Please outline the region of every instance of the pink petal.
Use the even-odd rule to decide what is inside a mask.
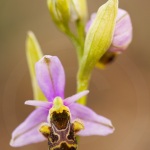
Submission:
[[[94,20],[96,17],[96,13],[92,13],[90,20],[88,21],[85,28],[85,32],[87,33]]]
[[[61,96],[59,97],[64,98],[64,93],[65,79],[65,75],[63,67],[59,59],[55,56],[45,55],[41,60],[36,63],[36,74],[39,85],[44,94],[49,101],[53,101],[53,99],[57,96]]]
[[[114,129],[110,120],[106,118],[95,113],[94,111],[87,107],[76,103],[74,103],[68,106],[70,109],[72,116],[74,119],[78,118],[82,120],[85,124],[85,131],[84,129],[81,133],[84,135],[103,135],[101,136],[105,135],[110,134],[114,131]],[[96,127],[94,128],[98,130],[96,133],[96,130],[90,128],[94,127]]]
[[[45,102],[37,100],[28,100],[24,102],[26,103],[24,104],[38,107],[44,107],[42,108],[50,109],[52,106],[52,102]]]
[[[26,132],[20,136],[15,138],[10,141],[10,145],[13,147],[19,147],[30,144],[35,143],[41,142],[47,139],[38,131],[38,129],[40,125],[40,124],[38,125],[32,129],[28,132]]]
[[[85,130],[81,130],[78,134],[78,135],[83,136],[87,136],[96,135],[105,136],[114,132],[114,128],[109,126],[106,126],[102,124],[93,122],[87,121],[84,120],[83,123],[85,128],[83,129]]]
[[[132,25],[131,20],[129,15],[126,11],[122,9],[118,9],[118,15],[116,20],[116,24],[115,28],[114,33],[112,44],[112,45],[109,50],[109,51],[114,52],[121,52],[126,49],[131,42],[132,40]]]
[[[86,90],[84,91],[83,91],[72,96],[67,98],[64,100],[64,104],[68,106],[69,105],[72,103],[73,103],[78,100],[82,97],[88,94],[89,92],[90,91]]]
[[[48,113],[48,110],[43,108],[38,108],[36,109],[26,118],[24,122],[23,122],[13,131],[12,136],[11,142],[11,146],[15,146],[15,147],[33,143],[38,142],[43,140],[42,135],[41,137],[37,131],[38,129],[37,127],[41,124],[39,123],[46,122]],[[32,139],[33,136],[33,140],[30,141],[25,137],[29,136],[28,138]],[[37,141],[35,138],[37,135]],[[21,143],[19,142],[22,141]]]

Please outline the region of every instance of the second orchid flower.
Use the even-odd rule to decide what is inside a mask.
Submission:
[[[127,11],[126,11],[122,9],[118,9],[118,13],[117,15],[115,28],[113,36],[112,42],[109,48],[106,52],[100,59],[98,64],[97,65],[101,67],[105,67],[105,65],[112,61],[116,56],[116,55],[120,54],[125,50],[126,50],[130,43],[131,43],[132,39],[132,25],[130,17]],[[85,29],[86,33],[90,30],[89,29],[96,17],[96,13],[94,13],[91,15],[91,19],[88,22]]]

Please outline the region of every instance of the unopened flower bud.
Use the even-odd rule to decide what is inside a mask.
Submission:
[[[48,3],[48,7],[52,18],[57,25],[62,24],[67,24],[70,18],[70,0],[49,0],[47,1]]]
[[[79,29],[80,28],[79,26],[84,26],[86,21],[87,15],[87,9],[86,0],[47,0],[47,3],[50,14],[52,18],[52,19],[56,25],[61,31],[65,33],[69,36],[71,36],[67,33],[70,33],[71,30],[70,25],[69,23],[71,22],[75,23],[76,27],[77,25]],[[84,27],[83,27],[83,31],[81,32],[84,32]]]
[[[87,7],[86,0],[70,0],[72,1],[71,12],[71,20],[80,20],[85,21],[87,18]]]

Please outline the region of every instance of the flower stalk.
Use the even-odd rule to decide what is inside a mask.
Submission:
[[[108,49],[111,44],[113,34],[115,25],[118,7],[118,0],[109,0],[109,1],[100,7],[97,13],[96,18],[90,28],[86,36],[84,47],[84,52],[81,63],[80,64],[77,77],[77,83],[78,83],[77,87],[77,91],[79,92],[88,88],[89,82],[91,75],[93,69],[98,61]],[[79,103],[86,104],[86,99],[85,97],[80,100],[79,99]]]

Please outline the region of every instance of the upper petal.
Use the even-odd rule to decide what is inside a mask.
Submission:
[[[52,106],[53,105],[52,102],[45,102],[37,100],[28,100],[24,102],[26,103],[24,104],[38,107],[43,107],[49,110]]]
[[[65,99],[64,100],[64,104],[68,106],[69,105],[78,100],[82,97],[88,94],[89,92],[90,91],[86,90],[84,91],[83,91],[72,96]]]
[[[24,122],[23,122],[13,131],[12,136],[11,142],[11,146],[17,147],[29,144],[34,143],[41,141],[43,141],[43,138],[38,131],[38,127],[42,122],[46,122],[48,113],[48,109],[40,108],[35,109],[27,118],[26,118]],[[37,135],[37,140],[36,138]]]
[[[116,24],[113,37],[112,45],[109,49],[109,51],[114,52],[121,52],[126,49],[131,42],[132,40],[132,25],[130,17],[127,11],[126,11],[122,9],[118,9],[118,13],[116,21]]]
[[[43,92],[49,101],[53,101],[53,100],[56,96],[60,96],[60,97],[64,98],[64,93],[65,79],[65,75],[63,67],[59,59],[55,56],[45,55],[40,61],[36,63],[36,76],[40,87]]]
[[[106,118],[95,113],[94,111],[87,107],[76,103],[74,103],[68,106],[69,107],[73,118],[76,119],[74,118],[78,118],[82,120],[83,120],[84,124],[85,124],[85,128],[81,133],[81,134],[86,136],[89,135],[103,135],[101,136],[106,135],[111,133],[115,130],[114,129],[110,120]]]

